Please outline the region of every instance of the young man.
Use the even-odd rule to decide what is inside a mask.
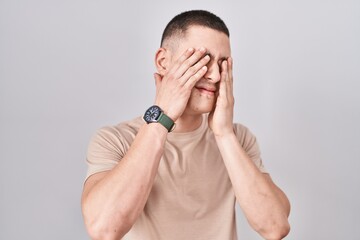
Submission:
[[[289,201],[285,195],[273,182],[264,168],[256,139],[247,128],[242,125],[233,123],[234,98],[233,93],[233,63],[230,50],[229,31],[221,19],[206,11],[190,11],[180,14],[171,20],[164,31],[160,49],[156,52],[155,63],[158,71],[154,75],[156,82],[156,94],[155,105],[149,108],[142,117],[110,127],[102,128],[94,137],[90,143],[87,159],[89,167],[82,198],[82,206],[84,218],[90,236],[94,239],[180,239],[237,239],[235,219],[235,204],[237,200],[251,226],[266,239],[281,239],[289,233],[288,217],[290,210]]]

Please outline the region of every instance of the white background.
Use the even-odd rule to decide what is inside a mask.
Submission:
[[[0,239],[88,239],[82,220],[80,208],[80,197],[86,169],[85,158],[88,141],[96,129],[141,115],[153,102],[155,89],[152,74],[155,70],[153,60],[164,27],[171,18],[180,12],[191,9],[207,9],[219,15],[227,24],[230,30],[235,69],[235,120],[248,126],[256,134],[262,150],[264,163],[276,183],[286,192],[292,203],[291,221],[292,231],[286,239],[308,240],[360,239],[360,179],[359,175],[360,165],[360,93],[360,2],[348,0],[336,1],[284,1],[178,1],[112,1],[76,0],[50,1],[0,0]],[[251,230],[238,210],[238,233],[240,239],[262,239]]]

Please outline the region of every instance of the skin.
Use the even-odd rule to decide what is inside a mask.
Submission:
[[[192,131],[200,126],[203,113],[210,113],[208,118],[209,126],[212,130],[229,175],[238,202],[251,226],[262,236],[266,239],[281,239],[287,235],[289,231],[288,217],[290,210],[290,205],[286,196],[273,182],[268,174],[261,173],[239,143],[233,130],[233,111],[234,107],[232,63],[229,38],[223,33],[212,29],[198,26],[191,26],[185,34],[174,47],[170,38],[156,53],[155,62],[158,72],[154,74],[156,85],[156,93],[155,104],[161,107],[167,115],[176,122],[175,132],[185,132]],[[82,208],[86,227],[92,239],[119,239],[127,233],[143,210],[152,187],[163,152],[167,134],[167,130],[161,124],[144,124],[140,129],[133,143],[127,153],[117,166],[110,171],[98,173],[89,177],[85,184],[82,199]]]

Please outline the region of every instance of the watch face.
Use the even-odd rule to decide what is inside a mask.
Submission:
[[[161,113],[161,109],[157,106],[153,106],[151,107],[145,112],[144,116],[144,120],[148,123],[153,122],[157,122],[157,120]]]

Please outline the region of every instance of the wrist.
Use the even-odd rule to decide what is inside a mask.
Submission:
[[[167,134],[168,132],[168,131],[162,124],[158,123],[153,123],[151,124],[144,124],[146,127],[147,128],[154,134],[158,133],[163,134],[163,133]]]
[[[164,113],[164,112],[159,106],[155,105],[154,105],[149,108],[146,111],[143,117],[143,118],[147,124],[149,124],[158,123],[164,127],[170,132],[174,129],[175,125],[174,121],[168,116]]]
[[[235,133],[233,129],[229,130],[225,130],[217,132],[215,133],[214,131],[214,135],[216,140],[222,140],[231,138],[236,137]]]
[[[160,108],[166,116],[168,116],[174,123],[178,118],[179,116],[178,115],[173,113],[174,112],[169,111],[169,107],[164,104],[162,104],[157,102],[156,101],[154,105],[160,107]]]

